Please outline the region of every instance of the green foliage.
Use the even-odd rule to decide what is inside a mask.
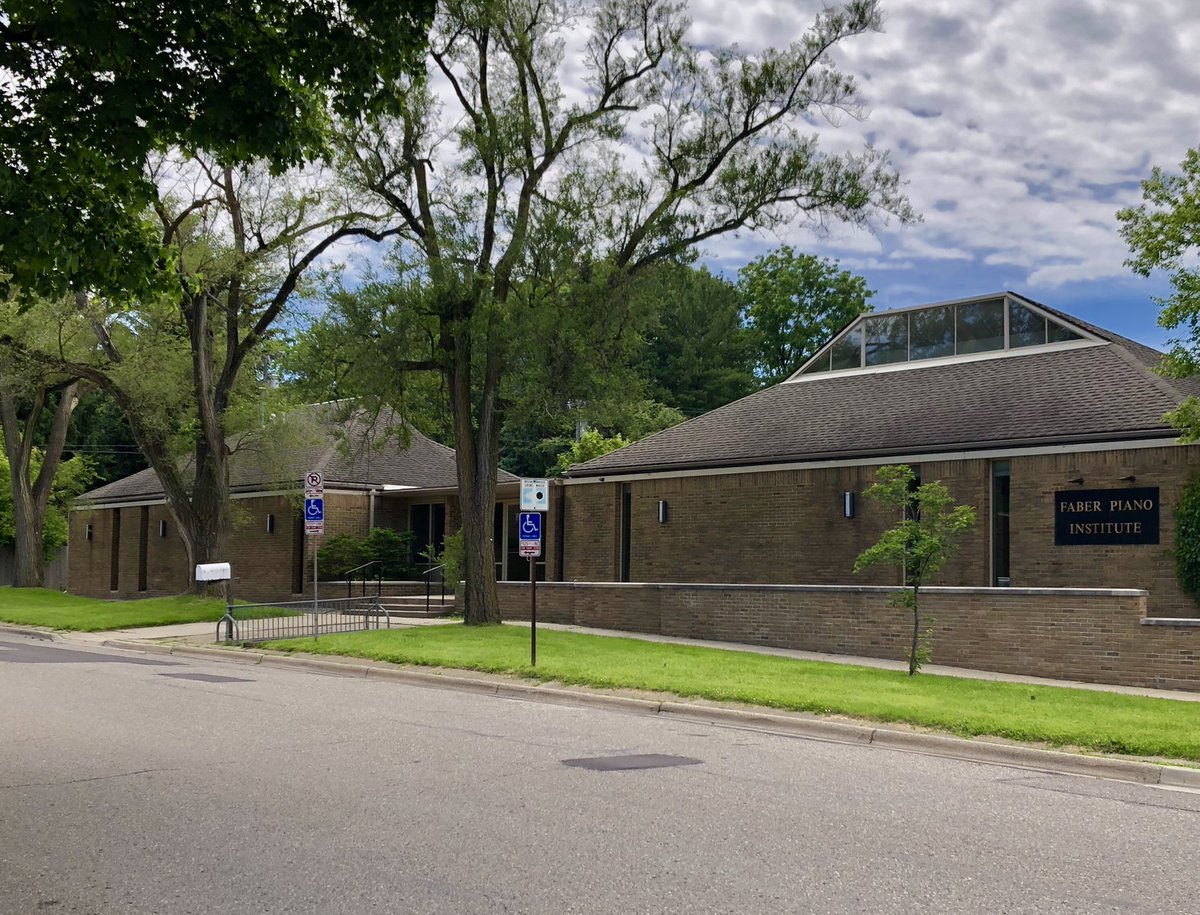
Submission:
[[[165,0],[151,4],[80,0],[6,0],[0,26],[0,258],[19,286],[47,293],[92,287],[110,294],[146,295],[171,280],[160,231],[144,218],[154,198],[153,183],[143,172],[145,158],[172,146],[213,151],[225,165],[265,160],[277,170],[311,160],[326,151],[329,118],[388,108],[393,101],[384,86],[419,64],[434,0],[372,0],[334,5],[321,0]]]
[[[635,283],[635,295],[640,301],[639,312],[645,315],[644,343],[637,357],[638,373],[644,378],[651,397],[680,411],[684,417],[695,417],[748,394],[757,387],[750,333],[746,326],[739,288],[706,270],[669,261],[646,271]]]
[[[362,554],[364,562],[378,561],[383,578],[389,580],[401,580],[413,578],[416,572],[409,560],[412,554],[413,534],[408,531],[401,532],[384,528],[373,528],[362,542]],[[369,571],[373,578],[376,573],[373,568]]]
[[[1200,603],[1200,478],[1190,483],[1184,491],[1175,510],[1176,527],[1175,546],[1176,572],[1179,583],[1182,589]]]
[[[921,586],[939,571],[954,553],[962,536],[976,523],[976,513],[972,506],[955,504],[945,485],[938,481],[919,483],[915,472],[907,465],[889,465],[878,468],[875,483],[865,491],[865,495],[896,511],[900,518],[895,526],[884,532],[879,541],[859,555],[853,567],[855,573],[879,563],[896,566],[904,576],[904,587],[890,599],[891,605],[909,609],[914,620],[909,660],[909,673],[913,676],[930,657],[932,633],[927,621],[922,640],[919,594]]]
[[[330,537],[318,551],[319,574],[326,580],[339,579],[366,563],[378,561],[381,565],[359,570],[354,575],[371,579],[381,575],[386,580],[409,580],[415,576],[415,569],[409,561],[412,547],[412,533],[374,527],[364,539],[348,534],[340,534]]]
[[[43,522],[42,536],[44,557],[49,561],[68,541],[69,528],[68,515],[71,500],[86,491],[92,484],[95,478],[94,468],[89,458],[78,455],[60,463],[56,472]],[[0,537],[0,545],[10,546],[14,543],[16,531],[12,488],[9,484],[10,465],[6,456],[0,451]],[[35,449],[32,460],[32,476],[36,476],[41,466],[41,452]]]
[[[571,465],[590,460],[626,446],[629,442],[619,434],[605,438],[598,430],[588,429],[580,438],[559,454],[555,470],[559,473],[565,473]]]
[[[199,622],[215,622],[223,617],[226,605],[223,599],[191,595],[123,600],[101,600],[44,589],[0,587],[0,620],[13,623],[79,631],[95,631]],[[238,617],[257,618],[294,614],[278,608],[263,608],[238,611]]]
[[[329,580],[341,578],[349,571],[366,561],[363,557],[363,539],[344,533],[329,537],[317,551],[318,561],[318,571],[322,578]]]
[[[839,268],[836,261],[798,253],[785,245],[750,262],[739,271],[739,288],[745,301],[745,315],[755,368],[764,385],[780,382],[789,376],[835,334],[860,314],[871,310],[870,299],[875,292],[867,288],[865,279]]]
[[[442,552],[430,552],[423,554],[433,566],[443,565],[443,579],[452,587],[462,580],[465,574],[465,551],[463,532],[459,530],[445,537]]]
[[[1121,232],[1132,253],[1126,264],[1138,274],[1147,277],[1159,270],[1167,271],[1173,291],[1169,297],[1155,299],[1160,308],[1158,322],[1165,329],[1179,334],[1169,340],[1168,352],[1160,369],[1166,376],[1180,378],[1193,376],[1200,372],[1200,268],[1196,265],[1200,251],[1200,146],[1188,150],[1177,175],[1154,167],[1151,177],[1142,182],[1143,204],[1118,211],[1117,218],[1122,223]],[[1176,409],[1166,414],[1165,419],[1180,430],[1182,441],[1200,442],[1200,399],[1189,397]]]
[[[518,626],[488,627],[440,626],[333,635],[268,644],[271,649],[363,657],[393,662],[512,674],[520,677],[610,689],[652,690],[684,696],[935,728],[962,736],[987,735],[1098,751],[1161,756],[1200,761],[1200,703],[1088,690],[934,676],[910,678],[896,671],[803,660],[732,650],[722,650],[551,630],[539,631],[538,666],[529,667],[529,629]]]

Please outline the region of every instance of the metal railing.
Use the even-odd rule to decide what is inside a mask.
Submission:
[[[434,572],[439,572],[438,578],[440,585],[440,592],[441,604],[444,608],[445,600],[445,577],[444,572],[445,566],[442,564],[430,568],[421,573],[421,577],[425,580],[425,611],[429,614],[431,601],[431,584]]]
[[[361,631],[391,627],[391,616],[375,596],[328,599],[284,601],[256,604],[239,604],[228,608],[225,617],[217,624],[216,641],[243,644],[295,638],[314,637],[324,634]]]
[[[375,579],[377,587],[376,596],[381,596],[382,591],[383,565],[382,561],[377,559],[369,561],[347,571],[344,576],[347,584],[347,597],[353,597],[353,584],[355,580],[354,573],[358,572],[373,566],[377,566]],[[366,596],[368,576],[364,574],[361,578],[361,595]]]

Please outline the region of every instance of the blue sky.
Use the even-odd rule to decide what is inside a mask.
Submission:
[[[714,268],[731,274],[750,258],[785,241],[799,250],[834,257],[869,279],[877,308],[899,307],[1010,289],[1157,347],[1166,340],[1151,297],[1169,291],[1164,278],[1137,278],[1122,264],[1127,254],[1114,214],[1120,207],[1140,201],[1139,182],[1155,164],[1175,169],[1189,145],[1200,143],[1196,117],[1200,69],[1200,8],[1188,0],[885,0],[885,32],[855,38],[836,50],[838,64],[856,76],[869,116],[828,129],[831,142],[860,139],[890,150],[923,222],[913,226],[883,226],[873,233],[832,230],[825,238],[796,226],[771,239],[743,237],[714,244],[705,259]],[[819,2],[692,0],[693,36],[705,45],[737,43],[749,52],[803,33]]]

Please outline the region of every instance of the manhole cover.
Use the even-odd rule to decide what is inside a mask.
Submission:
[[[616,771],[672,767],[699,764],[701,760],[688,757],[659,754],[634,754],[628,755],[606,756],[563,760],[564,765],[598,771]]]
[[[160,676],[176,679],[191,680],[212,683],[255,682],[254,680],[244,678],[198,673],[159,673]]]

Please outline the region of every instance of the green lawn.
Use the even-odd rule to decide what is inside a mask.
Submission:
[[[1200,761],[1200,704],[1084,690],[961,679],[923,674],[911,679],[906,673],[732,651],[545,630],[538,631],[538,668],[529,667],[529,628],[441,626],[335,635],[268,643],[267,648],[355,656],[401,663],[478,670],[595,687],[651,690],[692,697],[930,727],[964,736],[988,735],[1100,751]]]
[[[216,622],[224,615],[225,603],[219,599],[190,596],[178,596],[119,601],[100,600],[72,595],[52,590],[2,587],[0,591],[0,621],[70,630],[91,631],[205,621]]]

